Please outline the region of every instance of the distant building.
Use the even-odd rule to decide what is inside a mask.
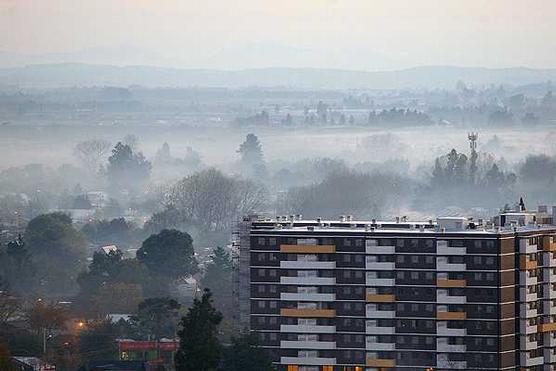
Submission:
[[[550,215],[545,207],[536,212],[527,212],[523,204],[519,210],[503,213],[489,221],[452,218],[415,222],[398,218],[394,221],[358,221],[346,216],[336,220],[304,220],[295,216],[272,218],[247,217],[239,225],[238,317],[242,325],[259,334],[262,344],[280,371],[447,370],[451,369],[482,370],[556,370],[556,226],[543,223],[553,223],[555,208]]]

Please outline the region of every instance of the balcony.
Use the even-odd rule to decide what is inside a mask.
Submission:
[[[522,302],[526,302],[537,301],[538,297],[537,293],[528,293],[524,290],[520,290],[520,301]]]
[[[527,256],[521,256],[520,259],[520,269],[523,270],[528,270],[535,269],[539,266],[538,265],[536,260],[528,260]]]
[[[519,280],[520,285],[525,286],[532,285],[536,285],[538,282],[538,280],[536,276],[530,276],[528,275],[529,271],[524,271],[526,272],[520,272],[519,276],[520,282]]]
[[[437,312],[437,320],[442,320],[444,321],[449,320],[464,320],[468,317],[466,317],[466,312]]]
[[[281,293],[280,299],[286,301],[309,301],[326,302],[330,302],[335,301],[337,295],[329,293]]]
[[[396,301],[395,295],[391,294],[367,294],[366,296],[366,300],[367,302],[386,303],[392,303]]]
[[[461,280],[441,279],[437,279],[437,287],[446,288],[462,288],[466,287],[466,280]]]
[[[280,310],[281,316],[289,317],[293,317],[324,318],[332,318],[336,316],[336,313],[334,309],[308,309],[288,308],[284,308]]]
[[[437,255],[455,255],[464,256],[467,252],[466,248],[464,247],[452,247],[448,245],[448,241],[439,240],[438,242],[437,240]]]
[[[331,358],[309,357],[280,357],[280,363],[284,365],[289,365],[287,364],[296,365],[336,365],[336,358]]]
[[[544,281],[552,283],[556,283],[556,274],[553,274],[551,268],[545,268],[543,271],[543,275]]]
[[[383,310],[374,310],[367,308],[366,311],[366,318],[378,318],[376,319],[385,318],[394,318],[396,317],[396,313],[395,311]]]
[[[545,301],[543,307],[543,314],[546,315],[556,315],[556,306],[552,306],[550,301]]]
[[[466,271],[466,264],[464,263],[450,263],[439,258],[437,258],[437,265],[436,267],[437,271],[453,272],[457,272]]]
[[[526,335],[533,334],[537,333],[538,329],[538,326],[535,324],[529,324],[528,321],[524,320],[520,320],[520,333]]]
[[[388,287],[395,286],[395,279],[391,278],[373,278],[367,277],[366,281],[366,285],[369,286],[384,287]]]
[[[556,331],[556,322],[551,322],[553,323],[543,323],[538,325],[538,332],[544,332],[542,333]]]
[[[324,253],[331,254],[336,252],[336,249],[335,245],[280,245],[280,252],[285,253],[307,254]]]
[[[542,242],[543,250],[546,251],[556,251],[556,237],[552,236],[544,236]]]
[[[320,269],[336,269],[336,262],[322,261],[280,261],[280,268],[285,269],[309,269],[313,270]]]
[[[367,260],[366,263],[366,269],[371,270],[385,270],[390,271],[395,269],[395,263],[393,262],[375,262]]]
[[[520,317],[523,318],[528,318],[537,317],[538,315],[538,311],[536,308],[530,309],[529,310],[525,304],[521,304],[520,307]]]
[[[553,285],[544,285],[543,290],[543,297],[545,298],[552,299],[556,299],[556,290],[551,286]]]
[[[466,352],[467,350],[466,345],[462,344],[453,344],[437,343],[437,351],[440,352],[461,353]]]
[[[384,369],[390,368],[394,368],[396,365],[396,363],[394,359],[375,359],[367,358],[366,362],[366,366],[369,367]]]
[[[395,246],[377,246],[379,245],[371,246],[367,245],[366,248],[366,253],[369,254],[394,254],[395,252]]]
[[[546,363],[552,363],[556,362],[556,350],[553,348],[545,348],[543,352],[543,356],[545,364]]]
[[[314,341],[280,341],[280,347],[284,349],[321,349],[325,350],[336,349],[336,342]]]
[[[467,367],[467,362],[465,361],[453,361],[445,359],[437,359],[437,366],[438,368],[457,369],[466,369]]]
[[[544,346],[553,347],[555,347],[556,345],[556,337],[552,336],[554,334],[552,333],[544,333],[543,336],[543,342]]]
[[[442,304],[465,304],[467,299],[466,296],[456,296],[448,295],[438,292],[437,293],[437,303]]]
[[[528,337],[526,336],[521,336],[520,339],[520,350],[525,351],[537,349],[538,345],[538,342],[536,341],[529,341]]]
[[[369,341],[372,340],[368,337],[366,341],[366,350],[369,351],[392,351],[396,349],[395,343],[384,343]]]
[[[283,276],[279,278],[281,284],[292,285],[323,285],[328,286],[336,284],[336,279],[333,277],[287,277]]]
[[[384,327],[369,325],[367,322],[366,329],[366,334],[375,335],[384,335],[395,334],[395,327],[389,326],[384,326]]]
[[[467,330],[463,328],[453,328],[447,327],[447,322],[437,322],[437,335],[439,336],[456,337],[466,336],[467,334]]]
[[[526,352],[521,352],[520,357],[520,364],[521,366],[530,367],[542,365],[544,364],[544,357],[542,356],[534,357],[530,357],[528,353]]]
[[[543,255],[543,260],[544,266],[551,267],[556,267],[556,257],[555,259],[552,255],[552,252],[545,252]]]
[[[312,334],[316,333],[331,334],[336,332],[336,326],[312,325],[280,325],[280,332],[289,333],[307,333]]]
[[[535,244],[529,244],[527,239],[521,239],[519,245],[519,252],[522,254],[536,253],[538,250],[538,246]]]

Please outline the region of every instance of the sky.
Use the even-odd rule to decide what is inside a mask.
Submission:
[[[169,67],[235,69],[267,67],[304,67],[370,70],[389,70],[425,65],[454,65],[459,66],[556,68],[556,0],[236,0],[0,0],[0,67],[36,63],[79,62],[124,65],[153,65]]]

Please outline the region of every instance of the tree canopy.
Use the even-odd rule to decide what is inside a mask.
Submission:
[[[78,274],[85,265],[86,247],[86,239],[80,232],[73,227],[71,218],[67,215],[62,213],[52,213],[38,216],[29,222],[25,231],[24,239],[32,260],[37,268],[39,278],[43,284],[43,288],[50,293],[68,292],[75,288],[75,281]]]
[[[196,273],[198,269],[197,265],[197,261],[194,256],[193,240],[189,234],[173,229],[164,229],[160,233],[152,235],[145,240],[136,255],[138,260],[142,262],[153,272],[159,275],[175,279],[186,277]]]
[[[145,159],[142,153],[135,153],[130,145],[118,142],[112,151],[112,155],[108,159],[108,165],[106,170],[109,182],[114,190],[121,190],[136,191],[142,187],[148,180],[151,172],[151,165],[149,161]]]

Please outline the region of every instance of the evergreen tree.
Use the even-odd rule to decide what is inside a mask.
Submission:
[[[226,348],[223,353],[222,371],[271,371],[275,370],[274,366],[263,349],[258,346],[258,339],[255,333],[243,333],[240,337],[232,339],[232,345]]]
[[[180,340],[180,346],[175,356],[175,361],[176,371],[215,371],[220,361],[221,351],[221,346],[217,338],[217,328],[222,320],[222,314],[213,306],[210,289],[205,291],[201,299],[195,299],[193,305],[189,310],[186,316],[180,322],[181,328],[178,333]]]
[[[240,154],[241,158],[240,160],[243,170],[247,172],[251,176],[264,176],[266,172],[266,168],[265,164],[262,150],[262,146],[258,138],[255,134],[250,133],[246,137],[245,141],[241,144],[237,152]]]

